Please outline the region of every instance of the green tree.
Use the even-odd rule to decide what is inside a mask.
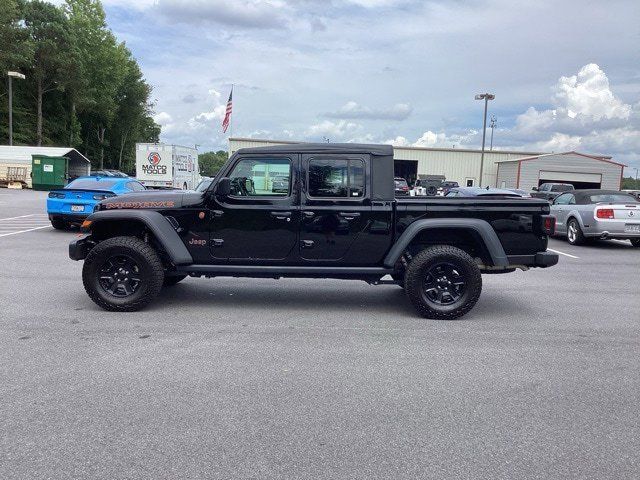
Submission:
[[[133,168],[136,142],[158,142],[161,128],[153,121],[153,105],[150,101],[151,87],[145,80],[135,59],[124,43],[118,41],[107,26],[104,11],[100,0],[67,0],[61,8],[40,0],[0,0],[0,71],[13,70],[24,72],[28,78],[14,82],[13,102],[14,124],[14,140],[16,144],[61,145],[79,148],[98,167],[114,167],[129,171]],[[3,119],[7,117],[6,82],[0,81],[0,115]],[[7,122],[1,121],[0,126],[0,142],[7,140],[8,133]]]
[[[97,154],[99,168],[104,168],[104,151],[108,144],[106,133],[108,127],[114,119],[117,109],[117,93],[126,72],[127,51],[123,44],[118,44],[114,36],[107,28],[104,10],[99,0],[67,0],[65,10],[69,18],[74,38],[74,42],[79,54],[79,71],[81,78],[76,110],[82,126],[82,134],[84,138],[84,150],[86,154]]]
[[[636,180],[635,178],[631,177],[624,177],[622,181],[622,189],[633,190],[640,190],[640,179]]]
[[[199,154],[198,159],[200,171],[200,174],[204,176],[215,176],[223,165],[225,164],[228,158],[228,153],[222,149],[215,152],[212,151]]]
[[[1,0],[0,5],[0,73],[2,74],[0,82],[0,132],[0,143],[8,143],[8,105],[7,96],[8,92],[7,71],[18,71],[23,72],[25,67],[29,62],[30,53],[26,30],[23,25],[24,2],[20,0]],[[20,80],[13,82],[13,124],[14,142],[20,143],[28,138],[30,130],[29,108],[25,102],[29,88],[28,81]]]
[[[31,67],[28,73],[35,85],[36,111],[36,146],[42,145],[43,139],[43,98],[45,94],[55,90],[64,90],[69,71],[76,62],[72,46],[68,20],[60,9],[49,3],[37,0],[27,3],[24,12],[24,21],[32,53]]]

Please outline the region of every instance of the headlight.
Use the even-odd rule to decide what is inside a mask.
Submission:
[[[51,198],[65,198],[65,194],[64,193],[54,192],[49,192],[48,197]]]

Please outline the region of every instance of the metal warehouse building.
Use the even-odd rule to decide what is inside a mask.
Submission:
[[[58,157],[67,157],[69,160],[69,173],[76,176],[83,175],[88,175],[90,171],[90,161],[83,155],[75,149],[66,147],[42,147],[20,146],[0,146],[0,181],[18,181],[26,183],[30,188],[32,185],[32,155],[40,155]]]
[[[528,190],[546,181],[572,183],[578,188],[585,185],[593,187],[597,185],[606,188],[619,189],[624,165],[611,161],[611,157],[595,156],[572,152],[556,154],[547,154],[539,152],[500,150],[485,151],[484,160],[482,186],[486,185],[509,188],[520,188]],[[456,181],[462,186],[477,186],[480,173],[481,151],[472,149],[413,147],[394,147],[395,175],[404,178],[413,183],[418,175],[444,175],[448,181]],[[229,138],[229,153],[231,154],[241,148],[265,146],[277,144],[294,144],[299,142],[242,138]]]

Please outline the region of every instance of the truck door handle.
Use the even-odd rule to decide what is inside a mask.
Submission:
[[[213,214],[214,218],[218,218],[222,216],[224,213],[224,211],[220,210],[213,210]]]
[[[340,212],[339,215],[347,220],[352,220],[360,216],[360,213],[356,212]]]
[[[278,220],[283,220],[290,221],[291,213],[292,212],[284,212],[272,211],[270,215],[274,217]]]
[[[304,211],[303,214],[305,217],[310,218],[315,216],[315,213],[311,211]]]
[[[314,244],[314,242],[310,240],[302,240],[301,245],[302,248],[312,248]]]

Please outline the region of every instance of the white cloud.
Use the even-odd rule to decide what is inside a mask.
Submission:
[[[576,75],[561,77],[553,88],[551,101],[553,108],[540,110],[530,107],[517,117],[514,128],[501,130],[502,137],[513,144],[524,143],[524,147],[539,151],[557,151],[579,150],[588,153],[628,156],[629,152],[635,152],[636,159],[640,152],[640,104],[633,105],[627,104],[615,95],[611,88],[606,74],[598,65],[591,63],[582,67]]]
[[[218,105],[211,111],[201,113],[189,119],[187,123],[191,129],[209,128],[216,127],[222,121],[225,115],[226,111],[225,105]]]
[[[311,125],[306,131],[304,136],[317,139],[323,137],[330,139],[332,142],[348,140],[362,130],[362,126],[356,123],[343,120],[335,122],[327,120]]]
[[[158,125],[163,126],[170,124],[173,120],[171,115],[169,113],[162,111],[164,112],[160,112],[153,117],[154,120]]]
[[[412,108],[409,104],[403,103],[398,103],[387,109],[375,109],[361,105],[354,101],[349,101],[336,111],[324,114],[329,118],[349,119],[360,119],[383,120],[404,120],[411,114]]]
[[[575,118],[580,115],[596,121],[604,118],[609,119],[613,118],[628,119],[631,112],[631,107],[615,97],[609,86],[609,81],[603,70],[597,64],[591,63],[582,67],[576,76],[561,77],[555,87],[554,102],[565,111],[568,117]]]
[[[404,146],[408,146],[411,144],[410,143],[406,137],[402,136],[396,136],[395,138],[386,140],[382,143],[400,147]]]

